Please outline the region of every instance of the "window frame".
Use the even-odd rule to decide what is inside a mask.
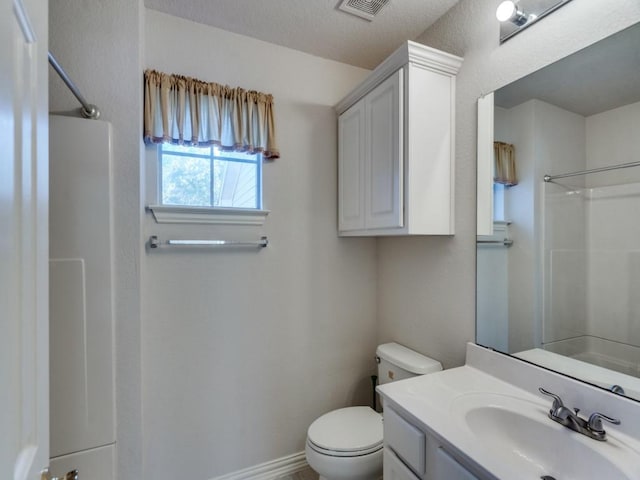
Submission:
[[[211,202],[214,202],[214,161],[217,160],[256,165],[256,186],[257,208],[222,207],[209,205],[201,206],[196,206],[173,204],[164,204],[162,196],[162,171],[163,143],[148,149],[154,152],[155,161],[149,163],[150,168],[147,174],[148,180],[154,174],[156,187],[155,198],[156,204],[149,205],[145,208],[153,214],[156,223],[176,223],[244,225],[262,225],[270,211],[263,208],[264,202],[263,196],[264,190],[263,160],[262,155],[258,153],[255,160],[249,159],[236,158],[225,154],[226,152],[213,145],[209,146],[209,154],[192,154],[185,152],[168,151],[164,150],[165,154],[194,158],[209,159],[211,175],[210,180],[211,184],[209,190]],[[150,160],[150,151],[147,158]]]

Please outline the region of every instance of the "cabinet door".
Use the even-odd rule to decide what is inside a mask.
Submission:
[[[365,137],[365,107],[364,100],[361,100],[346,111],[340,116],[338,121],[339,135],[338,143],[339,147],[338,163],[339,167],[338,178],[339,211],[338,215],[339,231],[359,230],[365,228],[364,202],[365,194],[364,183]]]
[[[402,134],[403,122],[403,71],[402,68],[369,93],[365,98],[366,108],[366,157],[365,170],[366,180],[365,225],[367,229],[382,228],[395,228],[404,226],[403,189],[403,138]]]
[[[464,467],[445,450],[440,445],[435,452],[434,464],[430,469],[432,480],[479,480],[478,478]]]
[[[383,454],[383,476],[384,480],[420,480],[389,448],[385,447]]]

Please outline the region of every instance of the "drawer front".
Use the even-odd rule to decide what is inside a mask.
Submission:
[[[384,449],[383,472],[383,476],[384,480],[419,480],[411,470],[405,466],[403,462],[391,451],[388,449]]]
[[[420,476],[424,475],[425,471],[425,460],[426,452],[425,433],[405,420],[393,410],[387,406],[384,412],[384,439],[386,446],[390,447],[400,458],[407,465],[416,473]]]

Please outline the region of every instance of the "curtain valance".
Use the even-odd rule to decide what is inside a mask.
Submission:
[[[266,160],[280,157],[276,144],[274,116],[274,100],[271,94],[231,87],[178,75],[171,75],[147,69],[144,73],[144,143],[171,143],[193,145],[216,145],[225,150],[232,150],[256,153],[261,152]]]
[[[503,184],[507,186],[513,186],[518,184],[517,172],[516,171],[515,147],[511,144],[500,142],[494,142],[494,158],[495,162],[494,167],[494,182]]]

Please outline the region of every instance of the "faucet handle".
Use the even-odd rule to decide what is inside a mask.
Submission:
[[[591,431],[600,433],[604,432],[601,420],[604,420],[616,425],[618,425],[622,422],[618,419],[612,418],[597,412],[595,412],[590,415],[588,422],[588,427]]]
[[[539,387],[539,389],[540,393],[544,394],[553,398],[554,399],[551,411],[549,412],[552,413],[552,414],[557,411],[564,406],[562,399],[556,394],[548,391],[541,387]]]

